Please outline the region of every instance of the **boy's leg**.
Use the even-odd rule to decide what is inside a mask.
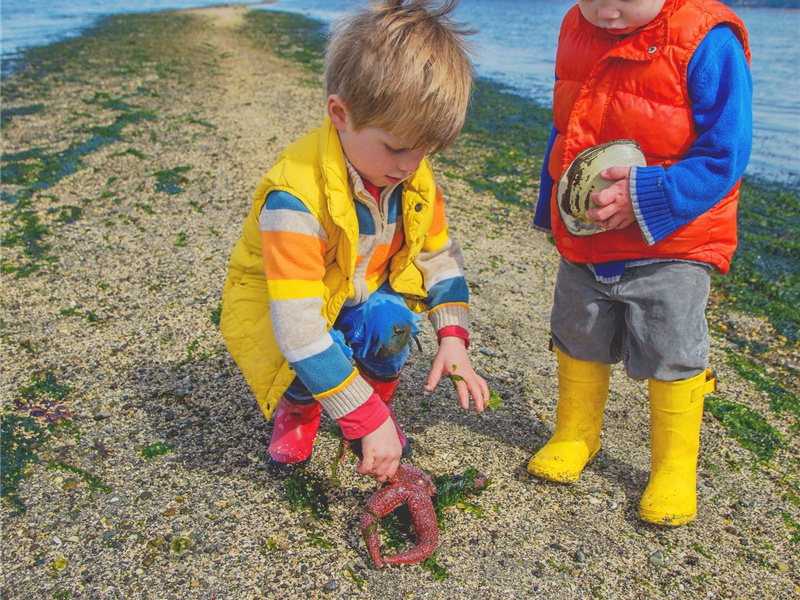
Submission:
[[[626,318],[628,325],[624,346],[626,372],[634,379],[648,379],[651,420],[651,473],[649,483],[640,502],[639,516],[643,521],[674,526],[689,522],[696,516],[696,471],[704,396],[714,389],[715,379],[712,371],[707,370],[709,342],[705,310],[710,288],[710,269],[702,265],[683,262],[663,262],[634,268],[622,290],[628,307]]]
[[[667,382],[653,379],[649,381],[651,420],[651,472],[649,482],[640,502],[639,516],[642,520],[653,523],[674,526],[690,522],[695,518],[697,509],[696,490],[696,467],[699,449],[699,436],[703,412],[704,396],[714,390],[716,381],[713,371],[708,370],[695,377],[681,381]]]
[[[363,303],[343,310],[334,327],[342,333],[346,342],[353,352],[353,358],[361,375],[371,386],[388,408],[403,449],[403,457],[408,458],[411,453],[411,447],[391,407],[399,380],[400,373],[409,355],[411,339],[419,332],[418,324],[419,317],[409,309],[403,299],[385,283]]]
[[[577,481],[583,469],[600,449],[600,434],[603,413],[609,388],[610,365],[573,359],[556,348],[558,359],[559,396],[557,409],[556,426],[554,434],[545,446],[538,451],[530,461],[527,468],[530,473],[545,479],[562,483],[571,483]]]
[[[268,469],[274,474],[288,473],[307,464],[313,449],[313,444],[317,434],[321,418],[322,405],[314,399],[299,379],[295,380],[280,400],[272,416],[273,430],[269,445]]]
[[[535,454],[528,464],[528,471],[538,477],[562,483],[577,482],[583,469],[599,450],[603,414],[609,388],[610,364],[619,361],[618,347],[614,342],[619,339],[618,330],[622,321],[619,304],[609,296],[607,284],[598,283],[593,273],[587,266],[562,259],[559,268],[551,317],[551,329],[553,344],[558,360],[559,392],[555,431],[549,442]]]

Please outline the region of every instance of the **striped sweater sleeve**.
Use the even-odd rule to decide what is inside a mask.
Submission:
[[[338,419],[354,411],[368,400],[373,391],[328,332],[326,321],[322,315],[325,271],[324,257],[328,239],[322,226],[301,201],[288,193],[279,191],[270,193],[260,214],[259,223],[262,234],[262,247],[273,328],[279,349],[301,380],[333,419]]]
[[[422,272],[428,293],[425,303],[431,308],[428,317],[437,333],[446,327],[456,326],[468,332],[469,317],[468,312],[469,293],[463,267],[463,257],[460,247],[450,236],[445,214],[445,205],[440,189],[437,187],[433,221],[429,234],[415,263]]]

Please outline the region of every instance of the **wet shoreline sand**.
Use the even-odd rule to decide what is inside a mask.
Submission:
[[[614,368],[602,450],[575,486],[541,483],[524,473],[527,459],[552,433],[556,397],[555,358],[547,349],[548,318],[557,257],[546,237],[530,230],[530,206],[516,200],[535,191],[536,157],[517,158],[519,173],[506,171],[514,153],[485,139],[492,128],[513,123],[524,108],[483,87],[475,118],[456,147],[435,160],[454,235],[464,248],[473,300],[472,357],[503,405],[481,415],[461,411],[446,385],[429,395],[421,391],[435,338],[428,327],[401,381],[396,405],[401,422],[416,441],[413,464],[435,475],[461,473],[473,465],[494,481],[483,494],[447,511],[436,557],[439,571],[418,566],[372,569],[358,530],[358,515],[376,486],[357,475],[348,461],[339,469],[340,485],[328,480],[338,444],[333,435],[321,433],[310,467],[330,504],[330,521],[291,507],[285,486],[266,473],[266,445],[271,430],[225,349],[215,324],[228,259],[257,182],[283,147],[322,120],[323,96],[315,56],[296,43],[298,35],[314,44],[315,28],[299,29],[303,20],[263,14],[253,21],[245,7],[230,6],[181,12],[113,17],[100,29],[32,55],[31,67],[3,83],[3,411],[2,598],[272,598],[289,594],[312,598],[489,598],[539,596],[548,598],[791,597],[800,585],[796,415],[774,413],[775,395],[743,377],[729,357],[749,353],[726,334],[733,330],[762,344],[785,348],[778,331],[765,319],[726,307],[713,317],[712,364],[719,376],[718,414],[705,414],[699,472],[699,516],[692,526],[665,530],[639,522],[635,511],[649,471],[646,388]],[[755,430],[776,444],[765,462],[734,438],[724,419],[726,401],[758,413],[769,427]],[[794,364],[788,351],[763,367],[768,378]],[[521,142],[540,148],[544,141],[535,122]]]

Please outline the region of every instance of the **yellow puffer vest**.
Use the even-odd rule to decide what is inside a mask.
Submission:
[[[296,375],[279,350],[272,327],[258,218],[268,194],[274,191],[285,191],[301,200],[323,227],[328,239],[325,258],[323,314],[330,328],[353,289],[352,280],[358,252],[358,222],[346,164],[337,132],[327,117],[322,127],[307,134],[286,149],[258,185],[251,210],[243,227],[243,232],[232,253],[222,297],[222,311],[220,329],[228,349],[254,393],[265,416],[269,419],[278,401]],[[413,310],[420,311],[426,308],[421,301],[426,295],[422,274],[413,262],[420,252],[432,224],[436,191],[433,173],[426,158],[414,175],[403,183],[402,205],[406,243],[391,260],[389,280],[394,290],[404,295]]]

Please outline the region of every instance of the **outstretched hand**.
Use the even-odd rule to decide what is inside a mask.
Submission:
[[[477,412],[482,412],[489,401],[490,395],[488,385],[484,379],[475,372],[467,354],[465,341],[457,337],[443,337],[429,374],[425,390],[429,392],[435,389],[443,376],[448,376],[454,383],[459,397],[461,408],[469,409],[471,395]]]
[[[601,171],[601,178],[616,181],[611,186],[590,196],[590,200],[596,204],[598,208],[593,208],[586,211],[586,216],[594,220],[596,225],[603,229],[623,229],[636,221],[630,194],[630,167],[612,167]]]

